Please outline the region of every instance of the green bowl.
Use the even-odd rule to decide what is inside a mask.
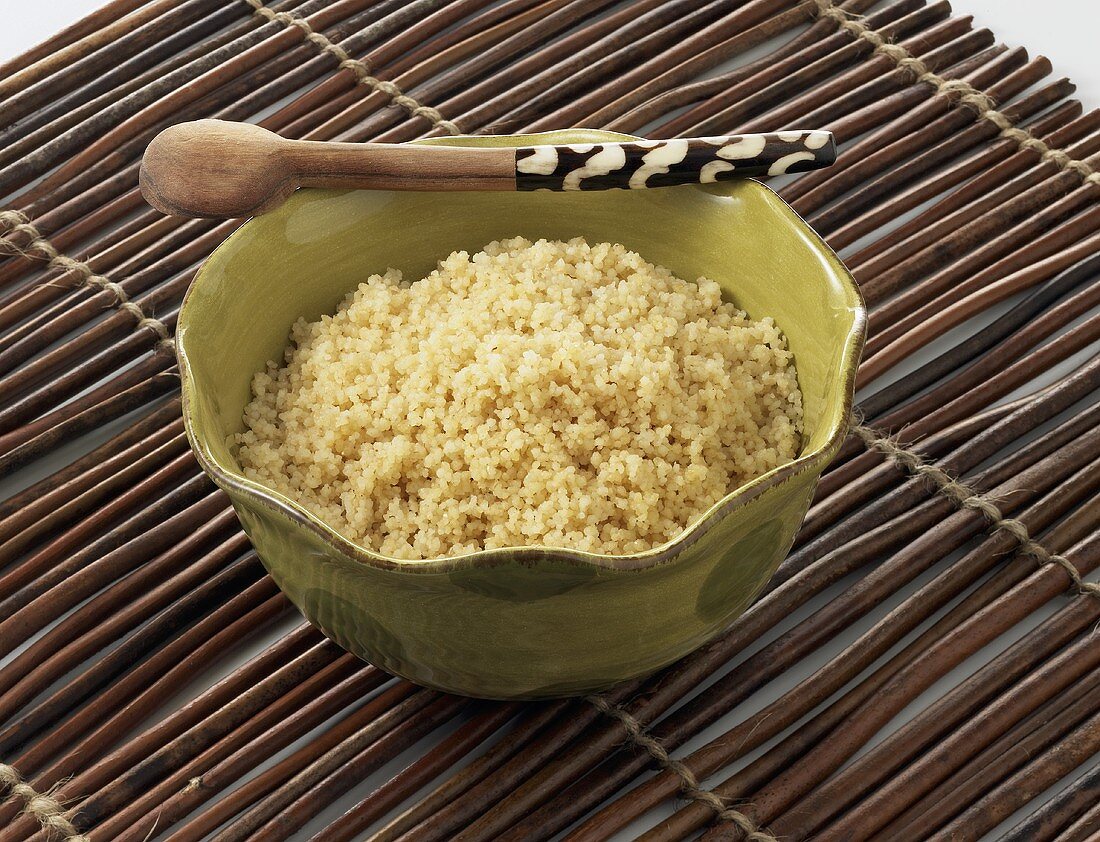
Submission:
[[[217,249],[198,273],[180,312],[177,337],[187,432],[200,464],[228,494],[251,541],[273,578],[303,614],[338,644],[378,666],[417,683],[474,697],[535,699],[596,691],[665,666],[714,637],[751,603],[790,548],[821,473],[845,436],[867,316],[857,286],[837,257],[779,197],[755,181],[643,191],[450,193],[301,190],[279,208],[247,222]],[[294,501],[243,476],[231,445],[250,395],[250,378],[270,359],[281,358],[293,321],[333,312],[347,292],[372,273],[399,268],[407,279],[421,277],[450,252],[513,236],[619,242],[686,279],[708,276],[753,317],[773,316],[789,340],[804,398],[805,442],[799,458],[733,491],[672,541],[641,554],[614,557],[547,547],[501,549],[436,560],[412,561],[385,557],[347,540]],[[437,142],[471,146],[596,142],[625,136],[573,129],[534,136],[448,138]]]

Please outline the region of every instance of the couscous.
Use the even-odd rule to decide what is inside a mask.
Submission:
[[[546,545],[617,555],[640,552],[670,540],[735,487],[797,456],[801,444],[802,398],[785,339],[770,318],[754,321],[722,298],[718,284],[705,278],[689,283],[618,244],[514,239],[491,243],[478,253],[454,252],[426,277],[407,285],[396,270],[372,276],[350,293],[334,315],[295,323],[284,360],[255,375],[243,432],[237,436],[238,456],[245,474],[299,502],[346,537],[383,554],[404,559],[436,558],[503,546]]]

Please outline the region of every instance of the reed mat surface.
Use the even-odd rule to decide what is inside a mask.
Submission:
[[[648,840],[1097,840],[1100,784],[1100,400],[1100,111],[1085,109],[1047,59],[1004,44],[942,0],[411,0],[112,0],[95,14],[0,68],[0,470],[9,493],[0,515],[0,842],[23,840],[501,840],[642,838]],[[149,138],[169,123],[202,117],[251,120],[292,138],[399,141],[430,135],[598,126],[663,138],[816,126],[834,131],[842,149],[836,167],[779,185],[784,196],[841,253],[861,284],[871,312],[855,429],[822,483],[796,546],[760,600],[719,639],[655,676],[598,696],[540,704],[471,702],[411,686],[347,655],[297,618],[256,560],[223,496],[200,472],[183,438],[172,336],[180,301],[197,265],[238,222],[165,218],[142,203],[136,163]]]

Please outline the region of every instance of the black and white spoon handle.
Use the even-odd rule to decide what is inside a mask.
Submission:
[[[257,125],[216,120],[201,120],[169,126],[153,139],[143,157],[140,173],[142,191],[150,205],[167,214],[202,217],[241,217],[271,209],[299,187],[352,188],[427,191],[563,191],[652,188],[675,185],[709,183],[734,178],[801,172],[831,165],[837,156],[832,134],[825,131],[784,131],[769,134],[518,147],[320,142],[285,139]]]
[[[698,183],[706,184],[733,178],[768,176],[802,172],[829,166],[836,160],[836,148],[833,135],[826,131],[793,130],[774,133],[708,137],[702,138],[523,147],[516,150],[516,190],[548,189],[552,191],[638,189]]]

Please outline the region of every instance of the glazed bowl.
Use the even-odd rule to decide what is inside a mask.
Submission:
[[[836,256],[780,198],[756,181],[732,181],[716,185],[605,192],[432,193],[320,190],[300,190],[279,208],[246,222],[215,251],[198,273],[180,312],[177,337],[187,434],[203,468],[227,492],[245,530],[270,574],[304,615],[339,645],[386,670],[432,688],[487,698],[546,698],[596,691],[666,666],[716,635],[749,605],[788,552],[817,482],[845,435],[867,315],[855,283]],[[348,291],[371,274],[393,267],[409,278],[422,277],[450,252],[513,236],[619,242],[684,278],[710,277],[751,317],[773,316],[788,338],[804,399],[805,433],[798,458],[732,491],[673,541],[634,556],[610,556],[538,546],[483,551],[444,559],[409,561],[382,556],[344,538],[296,502],[243,476],[231,445],[250,395],[250,379],[269,359],[281,359],[293,321],[333,312]],[[536,136],[450,138],[434,142],[474,145],[586,144],[625,136],[573,129]]]

